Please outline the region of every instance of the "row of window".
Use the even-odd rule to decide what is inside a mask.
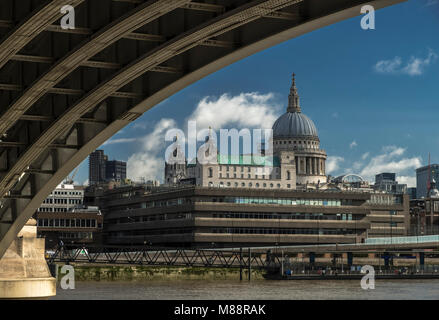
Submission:
[[[188,219],[192,217],[192,214],[188,213],[182,213],[178,214],[162,214],[152,215],[142,216],[128,217],[124,217],[116,219],[109,220],[109,223],[136,223],[141,222],[156,221],[167,220],[184,219]]]
[[[98,224],[96,219],[49,219],[46,218],[42,219],[38,219],[38,226],[41,227],[51,227],[64,228],[62,227],[69,228],[102,228],[102,226],[99,222]]]
[[[82,192],[78,191],[54,191],[50,194],[53,195],[76,195],[81,196],[82,194]]]
[[[287,198],[273,198],[251,197],[225,197],[223,201],[228,203],[243,204],[265,204],[288,205],[299,205],[322,206],[342,206],[342,201],[339,199],[309,199]],[[343,200],[343,205],[352,204],[352,201],[344,201]]]
[[[361,215],[345,214],[334,214],[312,213],[286,213],[286,214],[270,213],[213,213],[211,217],[209,214],[202,217],[246,219],[276,219],[295,220],[293,219],[302,220],[327,220],[350,221],[360,220],[365,217]],[[163,214],[129,217],[125,217],[109,220],[108,223],[133,223],[153,221],[157,221],[181,219],[188,219],[192,218],[192,213],[179,213],[177,214]]]
[[[247,169],[246,171],[249,173],[251,173],[252,169],[251,171],[252,167],[257,174],[262,174],[265,172],[267,173],[272,171],[272,169],[275,169],[277,173],[279,170],[279,168],[278,167],[274,168],[268,167],[259,167],[243,166],[239,166],[240,168],[240,172],[244,172],[244,167],[248,168]],[[230,166],[225,166],[225,171],[227,172],[231,171],[230,168]],[[238,170],[237,171],[238,166],[233,166],[233,172],[237,172]],[[219,167],[219,171],[222,172],[223,170],[223,166],[220,165]],[[214,170],[211,168],[209,168],[209,172],[210,173],[214,172],[210,170]]]
[[[62,239],[77,239],[75,240],[82,239],[87,239],[92,240],[93,238],[93,233],[91,232],[78,232],[74,233],[68,232],[69,233],[64,232],[60,232],[58,236]]]
[[[68,208],[51,207],[40,207],[38,210],[38,212],[68,212]]]
[[[367,203],[374,204],[382,204],[386,205],[401,204],[402,202],[402,196],[395,195],[371,194],[371,196],[370,200],[367,200]]]
[[[302,143],[303,143],[303,147],[304,149],[307,145],[309,149],[310,148],[316,148],[318,147],[318,143],[314,141],[295,141],[287,140],[283,140],[281,141],[275,141],[274,143],[275,145],[288,144],[299,145],[299,147],[302,147]]]
[[[356,234],[356,230],[350,229],[329,229],[307,228],[297,228],[287,229],[265,228],[213,228],[212,231],[213,233],[240,234],[303,234],[336,235],[343,235]]]
[[[43,204],[82,204],[82,199],[75,199],[57,198],[48,198],[43,201]]]
[[[233,178],[235,179],[239,178],[242,179],[257,179],[268,180],[277,179],[279,178],[278,175],[261,175],[255,174],[253,178],[251,174],[247,174],[247,176],[246,178],[244,174],[240,174],[240,176],[236,175],[238,174],[233,174]],[[227,174],[223,176],[222,172],[221,174],[220,172],[219,177],[220,179],[225,178],[232,178],[232,177],[228,172]],[[213,174],[209,173],[208,177],[211,178],[213,177]],[[290,177],[290,173],[288,172],[289,177]],[[290,180],[290,178],[286,179],[289,180]]]
[[[189,234],[193,233],[193,229],[191,228],[178,228],[174,229],[168,229],[146,230],[124,231],[114,232],[110,232],[109,235],[111,237],[122,237],[143,236],[159,235],[178,234]]]
[[[249,219],[289,219],[312,220],[339,220],[343,221],[360,220],[364,217],[360,215],[344,214],[334,214],[312,213],[300,213],[278,214],[274,213],[270,214],[262,213],[217,213],[212,215],[215,218],[226,218]]]
[[[184,204],[187,202],[185,198],[177,198],[179,199],[174,199],[157,201],[153,201],[145,202],[141,203],[141,208],[146,208],[163,207],[180,205]]]
[[[273,198],[251,197],[220,197],[218,198],[201,198],[196,201],[203,202],[222,202],[238,204],[264,204],[287,205],[326,206],[332,206],[351,205],[354,203],[349,199],[310,199],[288,198]],[[178,198],[179,199],[174,199],[158,201],[141,202],[141,208],[169,207],[170,206],[182,205],[186,203],[190,203],[190,199]],[[134,208],[124,207],[120,209],[127,211]],[[112,209],[117,210],[117,207]]]
[[[251,188],[253,187],[260,188],[260,187],[265,188],[274,188],[274,184],[273,183],[267,184],[269,183],[259,183],[259,182],[254,184],[251,182],[247,183],[243,182],[239,183],[235,182],[233,183],[234,187]],[[212,182],[209,182],[209,187],[219,187],[221,188],[226,187],[230,187],[232,186],[232,182],[221,182],[217,185]],[[276,186],[277,188],[281,188],[281,184],[279,182]],[[291,188],[292,186],[291,184],[287,184],[287,188]]]

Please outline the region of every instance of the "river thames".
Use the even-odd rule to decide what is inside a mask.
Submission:
[[[360,281],[353,280],[345,281],[336,280],[330,281],[271,281],[267,280],[243,281],[216,281],[194,280],[158,281],[147,281],[125,282],[120,281],[114,282],[76,282],[76,290],[63,290],[58,285],[57,296],[51,299],[58,300],[107,300],[111,299],[120,300],[238,300],[254,300],[263,299],[268,300],[291,299],[295,300],[306,299],[324,300],[353,299],[382,300],[418,299],[422,300],[439,299],[439,280],[376,280],[374,290],[363,290],[360,286]]]

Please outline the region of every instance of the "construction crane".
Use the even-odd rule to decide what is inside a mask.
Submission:
[[[74,178],[76,175],[79,169],[79,165],[73,172],[74,173],[70,176],[67,176],[65,182],[63,183],[68,184],[73,184],[74,182]]]

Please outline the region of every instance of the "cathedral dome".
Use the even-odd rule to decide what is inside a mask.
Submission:
[[[288,139],[298,137],[307,137],[314,138],[318,139],[318,132],[314,123],[311,119],[301,112],[299,97],[296,86],[295,81],[295,75],[293,75],[293,81],[292,86],[290,90],[289,101],[288,105],[287,112],[277,119],[272,128],[273,130],[273,138],[277,138]]]
[[[277,119],[273,126],[273,138],[291,138],[296,137],[307,136],[311,137],[318,138],[318,134],[317,130],[313,121],[301,112],[287,112]]]

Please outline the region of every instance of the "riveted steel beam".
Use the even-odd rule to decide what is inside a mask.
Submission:
[[[5,133],[20,117],[24,113],[45,94],[70,73],[82,65],[102,50],[144,25],[178,8],[191,0],[158,0],[156,1],[148,1],[134,9],[110,25],[97,32],[90,40],[85,42],[81,47],[69,54],[58,62],[47,72],[36,81],[10,106],[6,110],[1,116],[0,121],[0,134]],[[18,52],[14,52],[14,54],[8,56],[9,59]]]
[[[75,7],[82,3],[85,0],[52,0],[42,8],[37,9],[30,17],[29,19],[18,25],[12,32],[0,45],[0,69],[15,55],[46,28],[62,16],[60,8],[65,5],[71,5]]]

